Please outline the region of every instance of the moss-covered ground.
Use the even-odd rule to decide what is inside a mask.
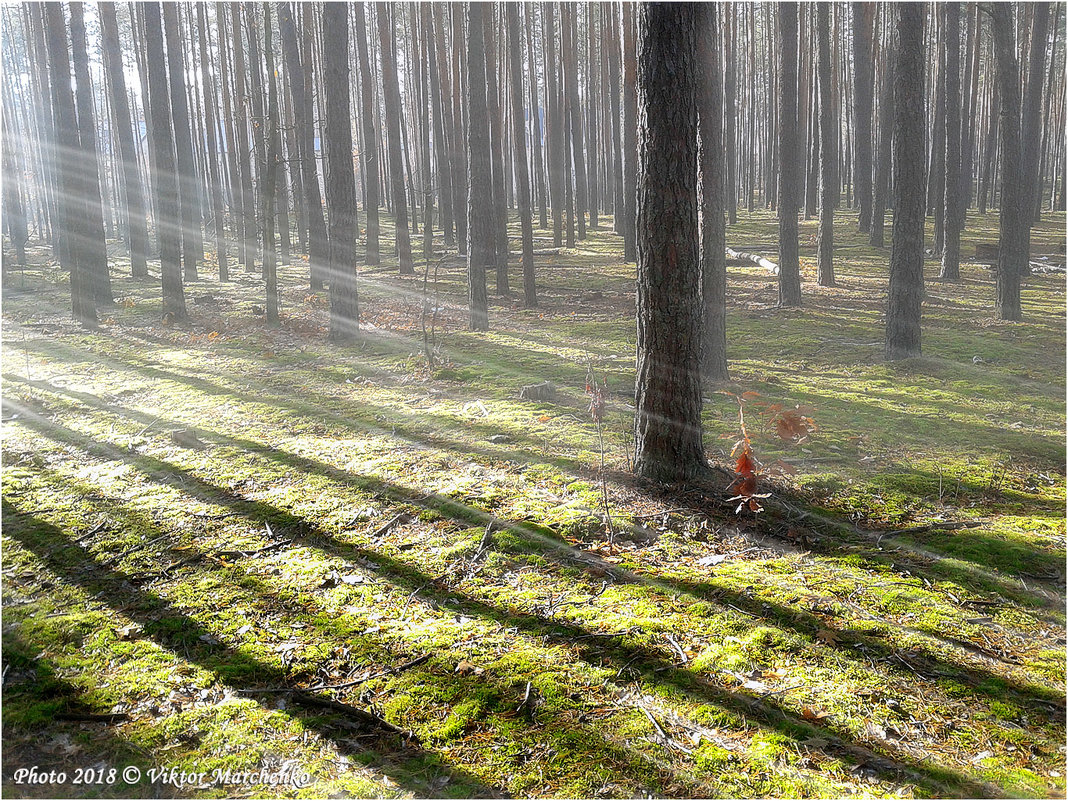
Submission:
[[[1021,324],[995,320],[990,270],[967,262],[960,283],[940,283],[929,260],[922,359],[887,364],[881,350],[888,252],[867,247],[848,212],[839,216],[838,288],[816,287],[813,246],[803,246],[804,307],[777,310],[775,279],[757,267],[730,267],[728,336],[732,382],[708,389],[703,422],[710,461],[724,468],[738,434],[738,395],[763,472],[764,512],[735,514],[724,473],[686,487],[652,487],[630,477],[634,343],[634,271],[604,223],[575,249],[538,256],[539,309],[494,296],[489,334],[466,332],[463,262],[452,256],[407,279],[388,264],[361,274],[362,342],[346,348],[326,343],[328,296],[306,289],[304,262],[281,267],[282,326],[264,326],[259,276],[241,271],[221,285],[209,265],[187,289],[191,323],[163,325],[157,282],[131,280],[117,255],[112,268],[118,302],[92,331],[69,322],[67,279],[40,248],[3,296],[3,789],[5,796],[562,797],[1063,797],[1065,790],[1065,274],[1028,277]],[[733,247],[774,256],[774,217],[743,212],[727,234]],[[775,436],[773,405],[805,407],[818,428],[797,444]],[[603,426],[605,518],[599,437],[583,392],[589,367],[610,393]],[[1035,228],[1035,254],[1064,252],[1063,213]],[[996,216],[969,217],[963,253],[996,238]],[[67,782],[16,783],[17,769],[65,770]],[[558,387],[553,401],[520,400],[520,387],[546,380]],[[280,785],[260,774],[221,784],[213,771],[282,773]],[[131,784],[107,771],[131,766],[142,772]],[[155,769],[208,775],[182,782]]]

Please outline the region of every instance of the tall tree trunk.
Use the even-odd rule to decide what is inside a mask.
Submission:
[[[137,156],[130,110],[127,98],[125,78],[114,2],[100,2],[98,6],[102,35],[102,45],[109,98],[115,125],[118,148],[122,194],[125,199],[125,220],[127,224],[129,250],[131,262],[131,274],[134,278],[147,276],[147,256],[148,244],[147,223],[142,186],[138,172]]]
[[[414,274],[414,265],[412,260],[407,200],[405,192],[401,111],[401,103],[394,47],[394,36],[389,3],[376,3],[376,18],[379,40],[383,83],[387,147],[396,242],[396,253],[399,264],[399,271],[401,275]]]
[[[548,113],[548,148],[550,204],[553,218],[553,245],[558,248],[563,246],[565,161],[563,147],[564,132],[561,94],[558,77],[559,72],[556,56],[556,48],[557,36],[554,25],[555,12],[553,3],[542,3],[542,20],[544,28],[545,63],[544,67]]]
[[[253,182],[248,113],[248,94],[246,90],[246,76],[242,27],[242,4],[233,1],[229,5],[233,28],[233,45],[236,117],[236,137],[241,183],[241,214],[240,235],[241,260],[247,272],[254,271],[257,247],[256,240],[256,212],[252,186]]]
[[[447,85],[448,79],[445,57],[445,44],[440,31],[440,8],[431,4],[423,4],[421,8],[425,17],[426,34],[430,56],[428,60],[433,128],[434,151],[437,170],[439,204],[445,247],[454,247],[456,242],[451,167],[449,160],[449,147],[448,138],[455,135],[449,110],[444,104],[444,98],[450,94],[442,85]]]
[[[945,168],[944,207],[936,212],[943,215],[943,244],[940,277],[944,280],[959,280],[961,207],[966,201],[961,192],[961,124],[960,59],[960,4],[956,2],[946,2],[940,7],[942,18],[942,40],[940,50],[941,69],[945,76],[946,137],[944,162]]]
[[[608,49],[609,97],[611,127],[613,178],[613,199],[612,203],[613,215],[613,230],[618,234],[622,234],[624,225],[624,192],[620,97],[621,88],[620,57],[618,27],[615,23],[617,11],[616,3],[604,3],[605,18],[602,45]]]
[[[152,118],[152,136],[151,143],[156,169],[154,177],[157,215],[156,226],[159,239],[164,317],[169,316],[175,323],[187,320],[181,264],[181,223],[171,114],[166,66],[160,55],[164,52],[160,2],[148,2],[137,7],[143,12],[146,51],[156,56],[146,59],[150,111]]]
[[[15,139],[12,120],[13,114],[5,91],[2,124],[3,139],[5,145],[2,149],[3,203],[4,228],[7,230],[11,244],[16,252],[16,263],[20,266],[26,265],[26,244],[29,238],[26,213],[19,170],[15,162],[13,143]],[[2,259],[2,284],[7,287],[10,278],[10,267],[7,259]]]
[[[505,6],[508,42],[510,91],[517,188],[517,202],[522,244],[522,268],[524,280],[524,307],[533,309],[537,304],[533,251],[533,238],[530,196],[530,184],[528,172],[523,95],[523,69],[520,39],[519,5],[508,2]]]
[[[1021,319],[1020,281],[1028,261],[1028,232],[1031,203],[1030,191],[1021,183],[1022,161],[1020,127],[1020,77],[1013,31],[1012,9],[1009,4],[995,4],[991,6],[995,60],[995,70],[999,93],[999,130],[1001,155],[999,227],[1000,241],[996,283],[996,316],[1003,320],[1017,321]]]
[[[199,38],[201,79],[204,89],[204,104],[211,214],[214,226],[214,242],[220,281],[229,281],[227,251],[224,227],[224,210],[222,198],[222,181],[220,173],[216,133],[216,114],[214,85],[209,70],[210,61],[208,55],[206,5],[196,5]]]
[[[696,4],[663,4],[638,5],[637,98],[642,126],[639,131],[637,248],[638,252],[637,307],[637,354],[635,444],[635,471],[643,477],[665,482],[690,480],[706,469],[701,420],[702,303],[698,221],[697,80]]]
[[[279,320],[277,273],[277,259],[275,247],[275,221],[276,181],[278,177],[281,152],[280,117],[272,38],[271,3],[263,3],[263,12],[265,71],[267,82],[267,106],[264,120],[266,145],[264,156],[262,187],[264,211],[263,244],[263,271],[266,288],[266,322],[268,326],[278,326]]]
[[[507,296],[509,292],[507,266],[508,258],[507,209],[504,154],[503,150],[504,140],[502,110],[497,82],[496,34],[497,24],[494,12],[494,4],[489,4],[486,9],[489,13],[484,14],[484,34],[486,89],[488,117],[490,129],[490,151],[492,182],[492,204],[489,209],[493,218],[495,253],[495,286],[497,295]]]
[[[635,261],[637,256],[636,241],[637,161],[637,106],[636,89],[637,75],[634,26],[634,5],[623,2],[621,20],[623,48],[623,147],[624,224],[622,230],[624,261]]]
[[[548,226],[546,177],[545,172],[545,161],[543,153],[543,136],[545,128],[545,107],[537,101],[540,96],[538,84],[534,42],[535,34],[535,27],[533,22],[535,5],[524,4],[527,38],[527,59],[530,79],[530,99],[532,139],[534,160],[534,184],[536,192],[539,218],[538,227],[545,230]]]
[[[873,83],[871,58],[876,4],[872,2],[853,2],[853,25],[854,96],[855,120],[855,192],[859,208],[858,229],[864,233],[870,232],[872,209],[872,134],[873,108],[872,91]]]
[[[725,3],[722,8],[725,22],[721,29],[721,34],[725,56],[725,68],[721,76],[724,84],[723,95],[723,138],[725,149],[725,203],[728,223],[733,224],[737,222],[738,173],[737,162],[738,158],[736,145],[738,118],[737,93],[737,17],[734,3]]]
[[[817,281],[820,286],[835,286],[833,221],[834,217],[834,167],[836,156],[834,152],[834,138],[831,132],[835,121],[832,107],[830,21],[827,4],[820,3],[815,6],[818,44],[817,65],[817,75],[819,99],[819,146],[820,192],[817,267]],[[869,126],[865,135],[858,132],[858,143],[863,136],[868,136],[869,144],[866,167],[857,166],[858,176],[867,170],[867,190],[869,197],[865,202],[863,191],[858,198],[863,212],[863,205],[867,201],[870,218],[870,134],[870,107],[868,113]]]
[[[1042,183],[1040,169],[1042,125],[1042,106],[1050,7],[1050,3],[1034,3],[1031,24],[1029,62],[1021,110],[1021,155],[1023,175],[1022,185],[1025,198],[1024,205],[1029,211],[1025,212],[1020,221],[1027,229],[1027,249],[1029,253],[1031,225],[1035,218],[1034,210],[1040,207]],[[1024,274],[1030,273],[1029,258],[1023,260]]]
[[[583,146],[582,115],[578,90],[577,50],[575,39],[575,6],[561,4],[562,51],[561,60],[563,71],[563,81],[564,103],[569,126],[568,133],[570,140],[570,156],[573,160],[573,169],[568,172],[568,181],[574,180],[574,196],[576,207],[576,217],[578,228],[578,237],[581,241],[586,238],[586,216],[588,209],[588,197],[587,176]]]
[[[897,16],[897,59],[895,68],[894,185],[895,195],[889,277],[890,281],[885,339],[885,356],[891,360],[919,356],[921,352],[921,314],[923,294],[923,233],[926,208],[924,170],[924,7],[920,4],[901,3],[893,8]]]
[[[470,182],[468,198],[468,281],[470,308],[469,328],[473,331],[489,330],[486,271],[495,261],[495,237],[492,210],[486,206],[492,202],[492,176],[491,171],[488,112],[486,93],[486,69],[483,13],[485,6],[480,3],[471,3],[467,5],[468,22],[467,37],[468,143],[468,171]]]
[[[450,5],[452,27],[452,90],[451,94],[453,126],[454,135],[452,139],[451,166],[458,252],[461,256],[467,254],[469,235],[468,205],[469,201],[469,177],[467,171],[466,150],[466,123],[464,115],[462,98],[464,90],[462,75],[463,54],[465,50],[461,19],[461,5]]]
[[[378,115],[374,105],[370,64],[367,39],[370,35],[366,22],[364,4],[358,1],[354,5],[356,31],[355,42],[360,85],[362,145],[361,160],[365,198],[366,231],[365,262],[372,266],[380,264],[380,224],[379,217],[381,173],[378,140],[374,122]],[[359,35],[362,30],[366,35]]]
[[[726,244],[724,204],[726,166],[724,157],[723,56],[717,6],[705,3],[696,5],[698,76],[697,96],[700,138],[701,212],[701,286],[703,325],[702,372],[705,383],[715,384],[729,380],[726,350]],[[727,14],[729,6],[722,6]]]
[[[893,26],[884,23],[884,31],[879,83],[878,139],[872,219],[869,242],[873,247],[884,248],[884,228],[886,208],[889,200],[894,111],[894,71],[895,61],[893,43]],[[882,16],[890,17],[889,11]]]
[[[311,289],[316,290],[323,289],[324,271],[329,258],[329,246],[314,150],[314,133],[312,107],[312,98],[306,89],[312,66],[302,62],[293,14],[296,7],[291,3],[280,3],[279,8],[279,31],[283,48],[283,55],[295,118],[299,120],[297,127],[297,157],[301,170],[301,182],[306,198],[308,233],[308,251]]]
[[[88,63],[87,47],[84,20],[84,5],[80,2],[69,3],[73,69],[77,87],[76,102],[78,121],[78,136],[80,148],[78,169],[82,172],[80,206],[79,213],[85,216],[82,222],[85,235],[78,246],[79,263],[89,284],[88,288],[97,306],[114,304],[107,255],[101,194],[99,161],[95,125],[95,117]]]
[[[203,253],[203,243],[200,225],[199,193],[195,171],[192,134],[186,90],[186,78],[182,46],[183,36],[180,30],[177,4],[165,1],[162,5],[166,39],[171,111],[175,141],[178,175],[178,189],[181,225],[183,277],[186,282],[198,280],[197,265]]]
[[[778,135],[780,158],[778,202],[779,240],[779,304],[784,307],[801,305],[798,238],[798,211],[801,180],[800,168],[803,161],[798,146],[797,113],[798,93],[797,70],[798,36],[798,5],[789,3],[778,5],[778,38],[781,61],[779,66]]]
[[[358,338],[359,313],[355,263],[356,217],[356,191],[352,152],[352,136],[349,91],[350,78],[348,10],[344,3],[325,3],[322,9],[321,31],[324,104],[326,111],[323,133],[326,174],[326,199],[329,222],[329,264],[327,272],[330,294],[330,341],[337,343],[353,342]],[[362,14],[362,7],[357,3],[357,15]],[[365,83],[368,78],[368,73],[361,71]]]

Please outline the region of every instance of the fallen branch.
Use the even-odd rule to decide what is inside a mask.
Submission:
[[[293,695],[293,700],[307,706],[313,706],[328,709],[354,719],[369,727],[380,729],[390,733],[399,735],[409,740],[418,741],[415,735],[390,723],[382,718],[368,711],[314,695],[308,692],[296,690]]]
[[[102,714],[84,713],[69,713],[57,713],[53,716],[56,720],[76,722],[95,722],[109,724],[114,724],[124,722],[130,719],[126,713],[106,713]]]
[[[777,264],[757,254],[749,253],[735,250],[731,248],[726,248],[726,258],[736,261],[741,261],[750,262],[766,269],[773,275],[778,275],[779,269]]]
[[[867,533],[878,535],[895,534],[910,534],[921,533],[934,530],[954,530],[968,528],[977,528],[985,525],[987,521],[959,521],[957,522],[937,522],[901,529],[896,529],[881,531],[872,531]]]

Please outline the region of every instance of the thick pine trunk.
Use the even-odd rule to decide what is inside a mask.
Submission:
[[[665,482],[691,480],[705,469],[701,420],[701,345],[702,341],[701,266],[699,247],[697,181],[698,168],[695,4],[663,4],[638,5],[637,98],[641,123],[639,134],[637,225],[638,272],[637,295],[637,351],[635,471],[643,477]]]
[[[894,167],[894,209],[889,276],[889,292],[885,340],[885,356],[891,360],[919,356],[921,352],[921,316],[923,293],[923,236],[926,202],[925,190],[924,117],[924,58],[923,37],[925,8],[920,4],[901,3],[893,8],[897,18],[897,56],[895,68]]]

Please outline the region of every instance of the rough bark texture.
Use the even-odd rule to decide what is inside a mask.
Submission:
[[[639,475],[659,481],[681,481],[693,478],[705,468],[701,421],[701,267],[697,211],[696,8],[690,3],[651,3],[638,6],[637,88],[639,153],[638,160],[637,245],[638,257],[636,422],[635,469]]]
[[[493,217],[490,209],[486,208],[492,197],[492,181],[489,146],[489,128],[486,96],[483,3],[471,3],[468,8],[467,54],[468,100],[468,157],[470,189],[468,200],[468,276],[470,311],[469,328],[475,331],[488,330],[488,301],[485,271],[495,263],[495,239]]]
[[[327,271],[330,293],[330,340],[336,342],[349,342],[357,339],[359,316],[355,266],[356,192],[353,164],[349,85],[350,80],[347,5],[340,3],[326,3],[322,8],[323,83],[326,117],[323,128],[326,175],[326,197],[329,222],[329,266]]]
[[[817,271],[817,281],[820,286],[835,286],[833,220],[834,216],[835,182],[834,170],[835,160],[833,128],[835,121],[832,107],[830,26],[828,4],[821,3],[816,6],[816,19],[818,43],[817,72],[819,103],[819,213]],[[866,230],[870,225],[871,202],[870,97],[869,93],[867,130],[863,135],[857,130],[858,160],[856,167],[858,190],[862,218],[867,204],[868,226],[861,220],[861,230]],[[867,142],[866,164],[860,164],[859,145],[862,138]],[[862,78],[858,70],[858,121],[860,117],[859,85]],[[866,175],[866,186],[862,188],[859,184],[861,175]],[[870,81],[870,74],[863,79]]]
[[[941,6],[943,33],[940,50],[941,68],[945,76],[946,132],[945,155],[945,183],[943,208],[935,212],[943,214],[943,245],[940,278],[947,280],[959,280],[960,240],[962,218],[961,207],[966,201],[961,191],[961,112],[960,59],[960,3],[948,2]]]
[[[726,167],[724,157],[723,126],[723,75],[719,10],[714,4],[697,4],[698,102],[700,133],[701,213],[701,255],[703,326],[702,372],[705,382],[714,384],[729,380],[726,335],[726,226],[724,212]]]
[[[164,317],[169,314],[176,323],[187,318],[180,258],[181,241],[177,183],[168,88],[168,79],[163,59],[157,56],[146,59],[152,124],[151,148],[154,154],[156,172],[154,176],[157,214],[156,226],[159,238]],[[145,47],[150,54],[163,53],[163,39],[160,4],[152,2],[142,5],[145,27]]]
[[[859,209],[858,229],[862,232],[869,232],[871,225],[873,195],[872,182],[872,123],[873,117],[872,80],[872,62],[871,57],[876,4],[872,2],[853,2],[854,93],[855,109],[855,193]]]
[[[921,352],[921,310],[923,295],[923,238],[926,198],[925,191],[924,124],[924,58],[923,35],[925,10],[921,4],[902,3],[893,8],[897,18],[898,47],[895,75],[894,162],[894,207],[885,344],[885,356],[891,360],[919,356]]]
[[[801,170],[803,158],[798,145],[797,109],[798,97],[797,72],[798,37],[798,5],[791,3],[784,3],[778,6],[778,34],[780,55],[778,97],[779,182],[778,193],[779,253],[779,302],[781,306],[796,306],[801,304],[801,288],[799,266],[798,221],[797,217],[801,187]]]
[[[142,185],[138,171],[137,157],[130,109],[127,97],[119,34],[114,2],[101,2],[98,7],[101,24],[104,60],[107,82],[119,153],[119,172],[125,204],[125,216],[132,277],[142,277],[147,275],[147,256],[148,244],[147,223]]]
[[[523,70],[520,40],[519,6],[510,2],[505,7],[507,22],[508,50],[510,63],[509,78],[515,154],[515,167],[518,214],[521,227],[522,253],[522,268],[524,279],[524,305],[528,308],[537,307],[537,301],[533,253],[533,235],[531,214],[530,185],[528,170],[523,99]]]
[[[1011,5],[994,3],[992,7],[996,81],[999,91],[999,118],[998,123],[1001,153],[999,226],[1000,240],[996,285],[996,317],[1005,320],[1021,320],[1020,284],[1022,275],[1027,265],[1028,223],[1023,217],[1029,216],[1031,194],[1021,183],[1020,106],[1019,71],[1014,40]]]

